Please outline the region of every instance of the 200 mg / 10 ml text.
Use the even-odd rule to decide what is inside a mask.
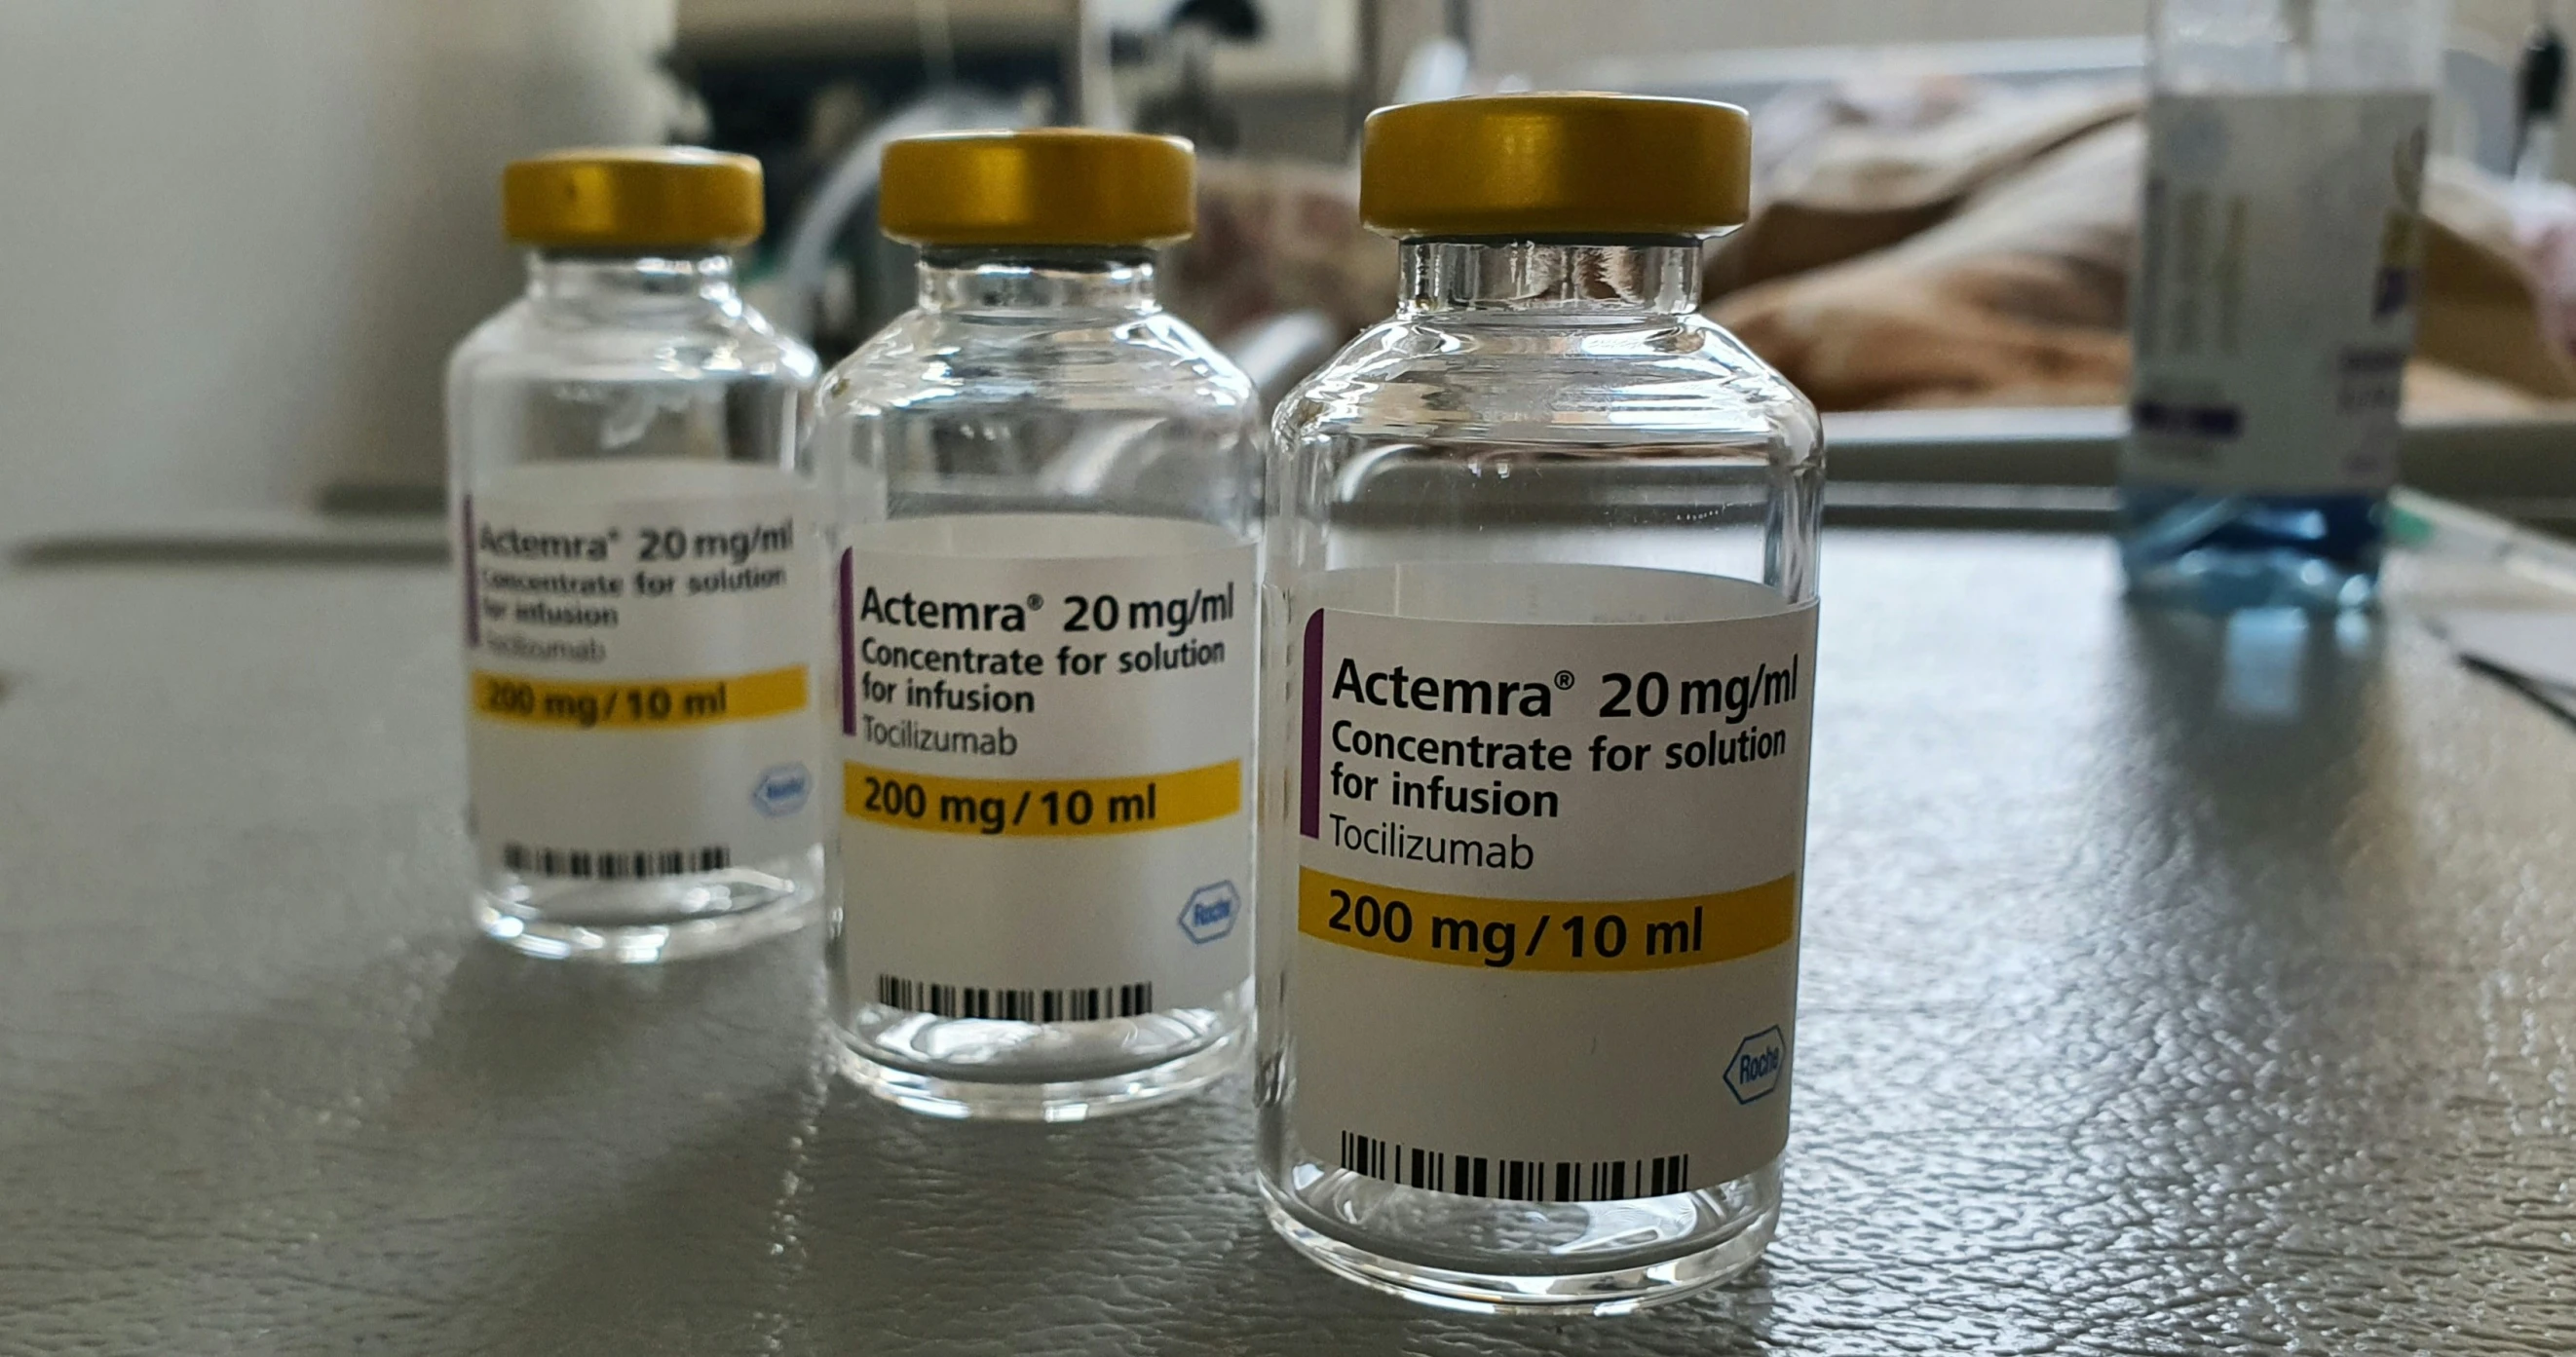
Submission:
[[[1242,805],[1240,760],[1144,777],[1035,780],[945,777],[845,763],[845,814],[850,818],[902,829],[993,836],[1059,837],[1150,832],[1235,815]]]
[[[999,835],[1009,828],[1030,826],[1029,814],[1035,809],[1044,828],[1088,827],[1098,815],[1106,825],[1146,827],[1158,818],[1159,786],[1148,780],[1141,791],[1097,796],[1084,788],[1039,791],[1023,789],[1014,803],[999,795],[978,796],[949,793],[937,797],[936,813],[942,825],[969,827],[984,835]],[[863,778],[862,809],[865,814],[921,820],[932,811],[931,797],[922,783],[872,777]]]
[[[1457,895],[1398,889],[1308,869],[1301,871],[1298,892],[1299,932],[1310,939],[1406,960],[1496,970],[1597,972],[1671,969],[1734,960],[1786,943],[1794,934],[1797,885],[1794,875],[1739,890],[1664,899],[1593,901],[1545,901]]]
[[[495,679],[486,685],[482,706],[485,712],[535,718],[587,728],[605,722],[634,723],[709,720],[725,715],[729,706],[726,686],[720,682],[703,688],[675,690],[666,687],[630,688],[602,693],[549,692],[541,696],[535,685]]]
[[[766,718],[803,710],[807,699],[807,670],[801,665],[757,674],[692,679],[625,682],[563,682],[487,673],[473,675],[474,709],[479,716],[498,721],[589,730],[604,728],[664,728]]]
[[[1426,921],[1430,949],[1473,956],[1487,967],[1508,967],[1521,960],[1536,960],[1545,948],[1562,947],[1568,960],[1580,963],[1589,954],[1605,961],[1622,957],[1634,934],[1641,934],[1646,958],[1695,955],[1703,949],[1705,906],[1694,906],[1688,919],[1658,919],[1632,930],[1626,917],[1618,913],[1571,914],[1559,919],[1543,913],[1530,927],[1524,947],[1517,942],[1520,926],[1516,921],[1431,915]],[[1329,892],[1335,906],[1326,928],[1401,945],[1410,941],[1417,921],[1407,901],[1334,889]],[[1561,940],[1552,938],[1551,922],[1564,932]]]

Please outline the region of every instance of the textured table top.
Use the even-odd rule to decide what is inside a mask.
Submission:
[[[1835,532],[1829,538],[1798,1077],[1783,1226],[1765,1264],[1728,1290],[1643,1316],[1588,1321],[1474,1319],[1423,1310],[1331,1280],[1271,1239],[1253,1193],[1244,1083],[1198,1103],[1082,1128],[956,1126],[912,1119],[835,1083],[820,1056],[817,939],[662,970],[566,969],[472,942],[461,909],[459,697],[444,573],[424,567],[103,566],[0,572],[0,1345],[0,1353],[1424,1354],[2555,1352],[2576,1346],[2576,730],[2453,662],[2411,622],[2312,628],[2136,615],[2116,604],[2108,549],[2096,539]]]

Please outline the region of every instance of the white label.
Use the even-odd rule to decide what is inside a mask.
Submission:
[[[984,515],[910,519],[858,529],[842,559],[843,887],[850,989],[893,1007],[942,1015],[1046,1022],[1102,1019],[1213,1005],[1248,977],[1249,799],[1254,666],[1252,548],[1217,527],[1175,520],[1087,515]]]
[[[1295,885],[1263,906],[1296,911],[1293,1122],[1302,1145],[1325,1163],[1427,1190],[1530,1200],[1617,1200],[1703,1188],[1750,1172],[1778,1156],[1786,1140],[1816,613],[1756,584],[1675,572],[1592,566],[1479,567],[1495,588],[1589,599],[1596,614],[1668,620],[1567,624],[1435,620],[1329,607],[1305,615],[1300,656]],[[1400,571],[1359,570],[1327,576],[1337,601],[1374,593],[1420,612],[1439,589],[1379,586]]]
[[[461,503],[469,699],[471,815],[483,866],[551,880],[632,880],[752,866],[810,850],[821,841],[820,730],[814,712],[823,626],[823,557],[804,483],[784,470],[713,463],[582,464],[521,466],[480,486]]]
[[[2421,92],[2159,96],[2151,104],[2141,259],[2133,303],[2133,434],[2124,453],[2124,478],[2136,483],[2225,490],[2381,492],[2394,483],[2404,367],[2412,347],[2422,230],[2418,216],[2431,101]]]

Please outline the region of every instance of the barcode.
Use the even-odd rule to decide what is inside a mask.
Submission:
[[[501,863],[508,870],[528,875],[605,881],[650,879],[721,870],[733,864],[728,846],[709,846],[692,849],[628,850],[574,850],[507,843],[501,850]]]
[[[1091,1021],[1139,1016],[1155,1012],[1152,983],[1142,982],[1106,987],[1047,989],[1002,989],[935,983],[882,974],[877,977],[877,1001],[885,1006],[947,1018],[969,1018],[1032,1022]]]
[[[1687,1153],[1646,1159],[1595,1161],[1540,1161],[1458,1155],[1398,1144],[1348,1131],[1341,1134],[1339,1167],[1350,1172],[1407,1187],[1470,1196],[1534,1202],[1612,1201],[1669,1195],[1689,1190]]]

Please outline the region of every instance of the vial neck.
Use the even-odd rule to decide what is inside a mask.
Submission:
[[[1661,237],[1643,241],[1442,240],[1413,239],[1402,242],[1400,265],[1404,293],[1399,312],[1407,317],[1443,314],[1463,319],[1539,318],[1564,320],[1633,318],[1696,311],[1701,299],[1701,251],[1695,239]]]
[[[926,311],[963,313],[986,312],[1087,311],[1140,314],[1159,310],[1152,257],[1143,251],[1041,247],[1010,247],[986,249],[932,249],[922,253],[917,296],[919,306]]]
[[[711,309],[735,312],[742,308],[732,258],[724,253],[633,256],[539,250],[528,257],[528,297],[541,306],[577,310],[590,314]]]

